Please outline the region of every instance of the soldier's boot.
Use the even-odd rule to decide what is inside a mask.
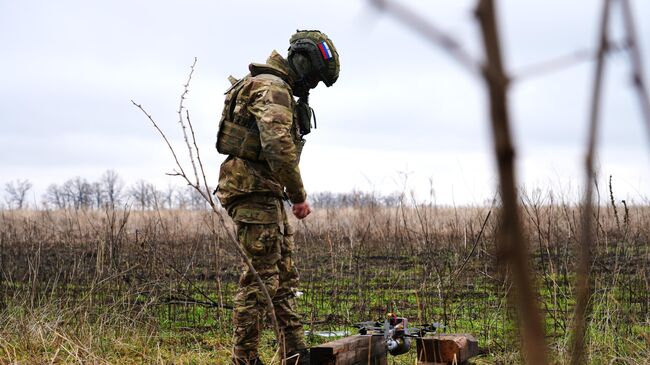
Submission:
[[[309,349],[302,349],[294,351],[288,353],[286,359],[286,365],[310,365],[310,354]]]

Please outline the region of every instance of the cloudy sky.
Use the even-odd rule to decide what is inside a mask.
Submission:
[[[387,14],[376,11],[365,1],[88,1],[0,1],[0,184],[17,178],[32,180],[36,200],[50,183],[59,183],[78,175],[95,181],[106,169],[115,169],[128,184],[143,178],[163,187],[182,182],[164,176],[173,166],[170,154],[148,121],[129,101],[141,103],[180,147],[181,142],[176,113],[180,92],[194,57],[199,58],[187,101],[212,183],[216,181],[221,160],[213,146],[228,75],[243,76],[250,61],[263,62],[274,48],[284,54],[291,34],[297,29],[321,29],[331,37],[338,49],[342,62],[340,80],[330,89],[321,84],[312,94],[311,103],[318,116],[318,129],[310,133],[301,165],[307,192],[326,191],[374,190],[385,193],[412,189],[425,198],[432,182],[437,203],[480,204],[492,196],[497,178],[492,153],[485,91],[481,80],[469,74],[445,54]],[[576,197],[582,183],[582,167],[594,62],[584,62],[553,73],[521,79],[512,86],[510,110],[514,125],[519,183],[532,190],[537,188]],[[596,48],[600,0],[510,0],[497,2],[507,70],[516,76],[529,67],[579,50]],[[609,56],[606,74],[598,166],[601,178],[613,175],[616,198],[645,203],[650,195],[650,148],[636,95],[630,85],[629,57],[622,53]],[[472,14],[475,1],[400,1],[459,40],[477,60],[483,58],[478,28]],[[640,21],[650,15],[650,2],[632,0],[646,68],[650,69],[650,23]],[[612,30],[615,37],[623,35],[619,11],[613,12]]]

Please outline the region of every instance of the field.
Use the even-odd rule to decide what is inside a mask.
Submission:
[[[71,209],[67,210],[6,210],[0,212],[0,364],[86,363],[137,364],[146,363],[229,364],[231,343],[231,307],[240,263],[214,213],[201,210],[155,210]],[[297,229],[295,257],[301,274],[303,296],[298,301],[311,345],[328,341],[323,331],[354,331],[354,322],[382,319],[387,312],[395,312],[418,324],[442,323],[441,332],[472,333],[479,341],[482,354],[474,360],[476,364],[500,364],[521,363],[518,329],[514,314],[510,273],[503,271],[498,259],[495,236],[498,216],[497,206],[449,207],[404,202],[386,205],[373,200],[348,202],[344,206],[320,208],[304,222],[293,222]],[[647,364],[650,357],[650,207],[626,205],[613,201],[596,207],[597,235],[593,243],[592,290],[588,320],[587,355],[591,364]],[[548,193],[524,197],[521,210],[541,310],[544,317],[549,354],[554,363],[568,362],[575,295],[576,249],[578,241],[580,208]],[[268,328],[262,342],[263,359],[269,364],[274,356],[273,333]],[[415,351],[390,360],[396,364],[414,364]]]

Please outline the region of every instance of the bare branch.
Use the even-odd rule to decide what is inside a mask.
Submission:
[[[637,37],[631,7],[629,0],[621,0],[622,7],[627,39],[627,43],[629,47],[633,72],[632,70],[633,83],[637,90],[641,105],[643,117],[644,117],[647,129],[648,136],[648,140],[650,143],[650,98],[647,87],[645,82],[643,64],[641,56],[640,46]]]
[[[193,169],[195,180],[195,184],[198,185],[199,181],[198,173],[194,159],[192,147],[189,141],[186,130],[186,126],[183,120],[183,116],[182,112],[184,108],[184,101],[189,91],[189,85],[191,81],[192,77],[197,61],[197,57],[195,57],[186,83],[183,85],[184,87],[183,93],[181,94],[179,104],[179,108],[177,112],[179,117],[179,124],[181,125],[185,143],[188,149],[189,158]]]
[[[512,72],[511,81],[522,81],[531,78],[545,75],[551,73],[560,71],[575,66],[584,62],[595,60],[598,56],[598,50],[590,49],[581,49],[553,59],[522,67],[519,71]],[[607,50],[607,54],[629,50],[629,46],[627,42],[619,43],[610,42]]]
[[[523,79],[546,74],[552,72],[561,70],[581,63],[593,59],[596,52],[591,49],[581,49],[583,50],[578,50],[566,55],[547,61],[523,67],[520,71],[513,73],[512,79],[519,81]]]
[[[546,61],[522,67],[519,71],[513,72],[510,79],[514,81],[522,81],[530,78],[547,75],[547,74],[564,70],[570,67],[576,66],[582,63],[596,59],[598,56],[598,51],[590,48],[586,48],[584,49],[578,50],[551,60]],[[627,50],[626,44],[615,44],[611,43],[607,50],[610,53]]]
[[[211,206],[214,205],[214,200],[213,202],[212,196],[209,185],[208,185],[205,172],[200,155],[198,146],[196,140],[194,129],[190,119],[189,110],[186,110],[186,118],[189,128],[191,132],[192,140],[194,147],[196,151],[197,159],[199,164],[201,175],[203,179],[204,186],[207,199]],[[195,172],[196,174],[196,167]]]
[[[515,301],[520,320],[520,331],[522,336],[524,355],[528,363],[543,365],[548,363],[547,359],[544,329],[537,303],[537,291],[529,273],[529,262],[527,242],[523,237],[519,214],[514,163],[515,150],[511,140],[507,96],[509,83],[503,67],[500,40],[498,32],[493,0],[479,0],[476,12],[482,31],[485,52],[487,57],[484,73],[484,79],[489,90],[494,152],[498,167],[502,205],[499,232],[499,256],[505,260],[504,272],[512,271],[515,290]]]
[[[141,105],[136,103],[131,99],[132,104],[141,110],[147,117],[159,133],[167,145],[169,149],[172,154],[176,164],[179,169],[180,169],[181,173],[175,173],[175,175],[182,176],[186,176],[183,169],[172,146],[164,133],[158,126],[152,117]]]
[[[184,86],[184,91],[182,95],[178,112],[180,117],[179,123],[181,124],[184,137],[196,179],[195,183],[190,181],[180,163],[174,150],[163,131],[157,125],[149,113],[144,110],[141,105],[137,104],[132,100],[132,103],[144,113],[161,135],[171,152],[180,172],[175,171],[166,175],[181,177],[207,201],[213,212],[218,216],[220,224],[228,236],[230,244],[235,248],[241,258],[252,274],[260,288],[265,299],[268,313],[281,349],[283,348],[282,334],[276,318],[272,300],[270,295],[264,283],[243,248],[239,243],[235,233],[229,229],[226,223],[222,212],[211,197],[204,170],[201,162],[200,155],[194,134],[193,127],[189,118],[189,113],[187,113],[187,119],[192,135],[194,146],[196,149],[197,159],[201,167],[202,179],[205,185],[205,191],[202,189],[191,145],[186,132],[186,127],[183,121],[182,110],[184,109],[183,102],[187,93],[196,62],[196,57],[195,59],[187,82]]]
[[[604,0],[599,39],[598,57],[595,72],[591,107],[589,128],[585,160],[585,174],[584,178],[585,192],[581,221],[582,229],[582,236],[580,241],[579,262],[577,275],[578,287],[573,328],[573,337],[571,365],[577,365],[584,363],[584,340],[586,329],[586,318],[591,291],[590,284],[591,246],[594,234],[593,221],[593,185],[594,171],[593,164],[596,147],[599,118],[601,93],[604,70],[605,57],[608,46],[608,28],[611,0]]]

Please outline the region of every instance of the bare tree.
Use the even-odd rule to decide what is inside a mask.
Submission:
[[[161,199],[162,206],[168,209],[173,209],[174,207],[174,198],[176,194],[176,187],[171,184],[168,184],[167,188],[163,191],[161,191]]]
[[[92,196],[92,186],[85,178],[75,177],[75,178],[68,180],[62,185],[61,190],[65,200],[66,200],[66,206],[71,206],[76,209],[86,209],[92,206],[93,197]]]
[[[100,180],[101,188],[104,194],[105,198],[105,203],[114,208],[117,205],[121,203],[123,186],[124,185],[117,172],[113,170],[108,170],[101,176]]]
[[[92,200],[92,205],[95,209],[99,209],[100,208],[104,205],[105,199],[105,195],[103,191],[99,182],[94,182],[90,184],[90,185]]]
[[[133,199],[135,204],[142,210],[150,208],[152,205],[154,198],[155,187],[151,184],[141,179],[136,182],[129,190],[128,195]]]
[[[26,195],[28,191],[32,188],[32,184],[29,180],[25,179],[26,180],[17,180],[6,183],[5,186],[6,197],[5,199],[9,207],[14,207],[18,209],[22,209],[27,207],[26,200]]]
[[[165,209],[166,202],[165,199],[165,192],[162,190],[157,189],[156,187],[152,185],[151,194],[151,205],[150,203],[151,208],[156,210]]]
[[[61,188],[56,184],[50,184],[47,189],[46,192],[43,196],[42,200],[45,205],[50,205],[58,209],[64,209],[68,206],[66,197]]]
[[[207,208],[207,203],[201,194],[192,187],[188,186],[185,190],[185,193],[188,199],[190,209],[195,210],[199,210]]]
[[[174,193],[174,203],[177,208],[182,210],[187,209],[190,207],[191,203],[188,195],[184,193],[182,189],[180,189]]]

